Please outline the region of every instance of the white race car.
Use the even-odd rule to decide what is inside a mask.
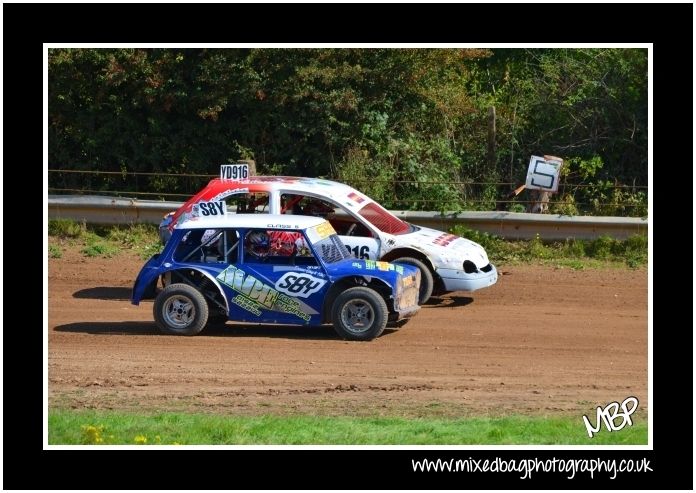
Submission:
[[[324,217],[329,221],[355,258],[412,264],[421,270],[420,304],[425,303],[433,293],[457,291],[473,291],[493,285],[497,280],[497,269],[491,264],[485,251],[479,244],[455,235],[405,222],[362,193],[345,184],[317,178],[270,176],[251,176],[237,172],[235,167],[235,176],[249,176],[244,179],[214,179],[176,211],[166,215],[160,226],[161,241],[166,242],[177,224],[196,216],[212,216],[223,213],[258,213],[311,215]]]

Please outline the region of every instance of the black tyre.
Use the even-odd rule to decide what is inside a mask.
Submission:
[[[158,326],[164,333],[176,335],[185,335],[190,336],[198,334],[207,324],[209,311],[207,302],[201,293],[193,287],[186,284],[176,283],[169,285],[158,294],[155,300],[153,310],[155,320]]]
[[[419,305],[424,305],[432,295],[434,284],[434,279],[431,270],[420,260],[410,257],[403,257],[392,260],[392,262],[408,264],[418,268],[421,273],[421,280],[419,296]]]
[[[371,340],[381,335],[386,325],[388,317],[388,308],[382,296],[372,289],[364,287],[352,287],[343,292],[334,300],[331,313],[334,330],[344,339],[364,341]]]

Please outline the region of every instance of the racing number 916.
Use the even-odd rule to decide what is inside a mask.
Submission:
[[[369,248],[367,245],[350,247],[349,245],[345,245],[349,253],[360,259],[369,259]]]

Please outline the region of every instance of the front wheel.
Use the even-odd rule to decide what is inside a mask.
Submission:
[[[185,335],[190,336],[198,334],[207,324],[209,312],[206,300],[198,290],[186,284],[170,284],[157,295],[153,308],[154,317],[158,326],[164,333],[176,335]]]
[[[419,305],[424,305],[431,296],[434,288],[434,279],[431,270],[420,260],[410,257],[403,257],[392,260],[392,262],[407,264],[418,268],[421,273],[421,281],[419,295]]]
[[[334,301],[332,308],[332,319],[335,330],[343,339],[364,341],[371,340],[381,335],[386,325],[388,317],[388,309],[385,301],[376,291],[365,287],[352,287],[341,293]]]

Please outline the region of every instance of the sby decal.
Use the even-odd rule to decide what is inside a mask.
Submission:
[[[226,203],[223,201],[217,201],[203,202],[203,201],[192,205],[191,213],[191,217],[223,216],[227,213]]]
[[[240,294],[230,300],[235,304],[257,316],[261,314],[261,309],[284,312],[295,315],[307,322],[311,319],[310,314],[303,312],[303,304],[271,287],[240,269],[231,265],[217,275],[216,279]]]
[[[326,283],[326,281],[307,274],[292,271],[284,274],[275,284],[275,288],[279,291],[294,297],[299,297],[306,298],[320,290]]]

